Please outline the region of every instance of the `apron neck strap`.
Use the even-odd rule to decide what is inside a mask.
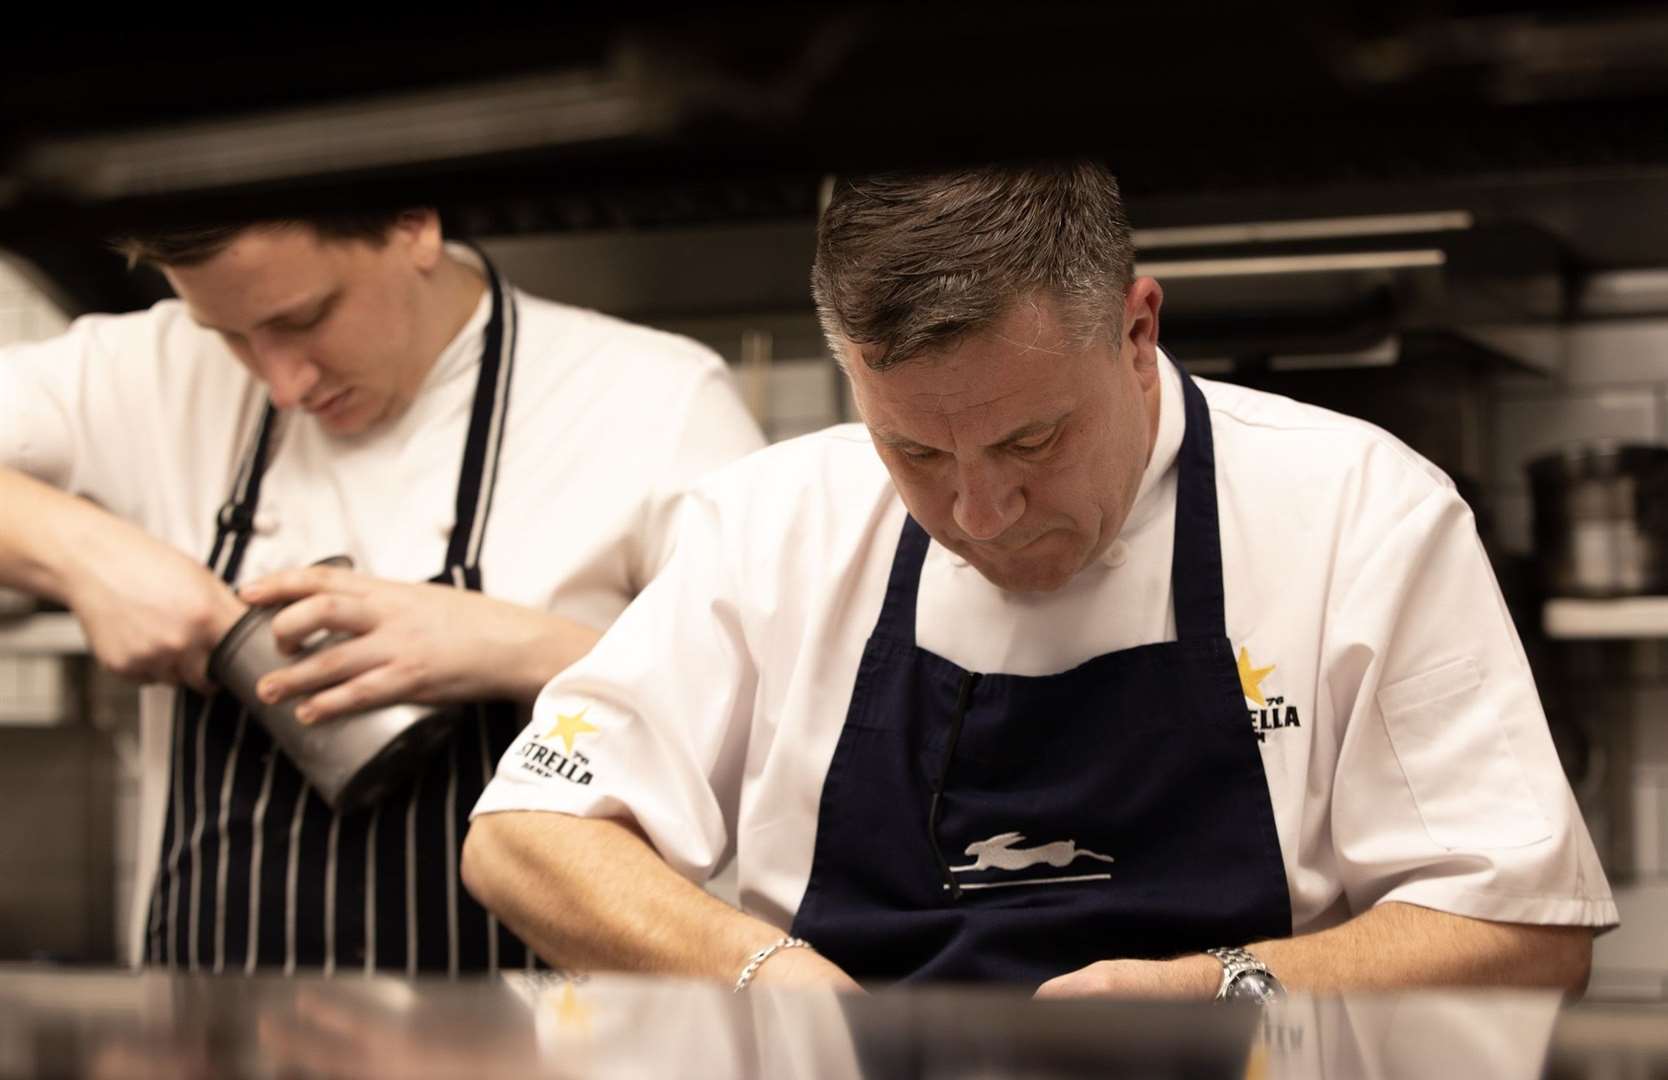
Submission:
[[[513,370],[518,321],[514,296],[483,252],[475,249],[486,275],[491,296],[491,313],[485,330],[476,388],[456,493],[454,523],[448,545],[444,576],[454,580],[459,569],[478,582],[480,554],[496,484]]]
[[[920,577],[931,538],[914,518],[906,513],[902,532],[897,546],[879,619],[874,634],[905,644],[914,644],[916,637],[916,616]]]
[[[1172,587],[1179,640],[1225,637],[1224,594],[1212,427],[1208,406],[1192,378],[1179,366],[1185,409],[1185,430],[1179,453],[1172,567]]]
[[[230,495],[217,514],[215,539],[207,563],[210,570],[228,584],[235,583],[254,525],[254,516],[259,501],[261,485],[268,461],[273,429],[277,422],[277,411],[268,400],[264,407],[260,423],[240,466]]]

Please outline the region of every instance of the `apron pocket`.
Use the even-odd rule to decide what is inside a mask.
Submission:
[[[1501,721],[1478,712],[1489,707],[1475,700],[1483,683],[1475,660],[1463,658],[1381,689],[1377,697],[1385,728],[1428,835],[1447,850],[1515,848],[1535,843],[1551,836],[1551,825],[1539,807]]]

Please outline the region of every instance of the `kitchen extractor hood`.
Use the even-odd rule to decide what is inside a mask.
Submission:
[[[1551,323],[1566,313],[1565,258],[1556,239],[1535,227],[1509,222],[1482,223],[1467,211],[1447,210],[1408,214],[1216,224],[1137,231],[1137,272],[1157,278],[1164,288],[1163,336],[1181,354],[1205,359],[1213,370],[1246,366],[1288,370],[1337,366],[1382,366],[1435,337],[1464,339],[1478,352],[1535,368],[1535,361],[1498,350],[1493,328]]]

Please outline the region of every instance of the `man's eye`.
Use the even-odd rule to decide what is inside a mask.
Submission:
[[[1053,442],[1057,434],[1057,429],[1041,435],[1035,436],[1010,444],[1014,449],[1024,452],[1031,452],[1045,449]]]
[[[301,321],[283,324],[276,328],[283,332],[294,333],[307,331],[317,326],[324,320],[325,312],[320,312]]]

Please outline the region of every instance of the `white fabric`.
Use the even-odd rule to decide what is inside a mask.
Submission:
[[[1379,428],[1272,395],[1201,380],[1214,427],[1229,639],[1253,669],[1273,668],[1247,687],[1248,739],[1265,708],[1298,722],[1264,732],[1260,745],[1292,897],[1294,933],[1324,928],[1388,899],[1484,918],[1550,924],[1608,925],[1617,919],[1607,883],[1556,757],[1530,673],[1465,505],[1443,474]],[[701,881],[734,849],[743,907],[785,929],[800,904],[809,874],[823,779],[847,712],[859,659],[878,614],[905,511],[862,427],[851,424],[778,445],[710,476],[690,501],[675,559],[588,657],[549,684],[474,813],[532,809],[585,815],[630,814],[677,871]],[[1053,595],[1005,594],[934,542],[922,569],[917,644],[971,670],[1046,676],[1103,653],[1175,638],[1170,576],[1178,450],[1185,425],[1178,371],[1164,359],[1159,437],[1129,522],[1110,552]],[[1142,753],[1110,723],[1106,753]],[[547,750],[577,761],[581,769],[553,775]],[[561,720],[580,714],[592,733]]]
[[[671,555],[675,498],[697,475],[763,445],[718,356],[691,341],[517,292],[520,327],[503,452],[481,559],[486,593],[602,629],[611,622]],[[262,389],[214,334],[196,325],[180,302],[169,299],[140,314],[79,318],[62,338],[0,351],[0,462],[92,499],[201,559],[213,543],[215,513],[225,500],[265,401]],[[240,580],[346,552],[365,573],[397,580],[423,581],[442,571],[490,300],[486,293],[465,327],[441,353],[413,405],[393,422],[353,439],[330,436],[304,412],[282,416]],[[141,695],[141,812],[131,941],[137,949],[160,840],[167,781],[172,688],[151,686]],[[452,256],[474,263],[467,249],[451,247]]]

